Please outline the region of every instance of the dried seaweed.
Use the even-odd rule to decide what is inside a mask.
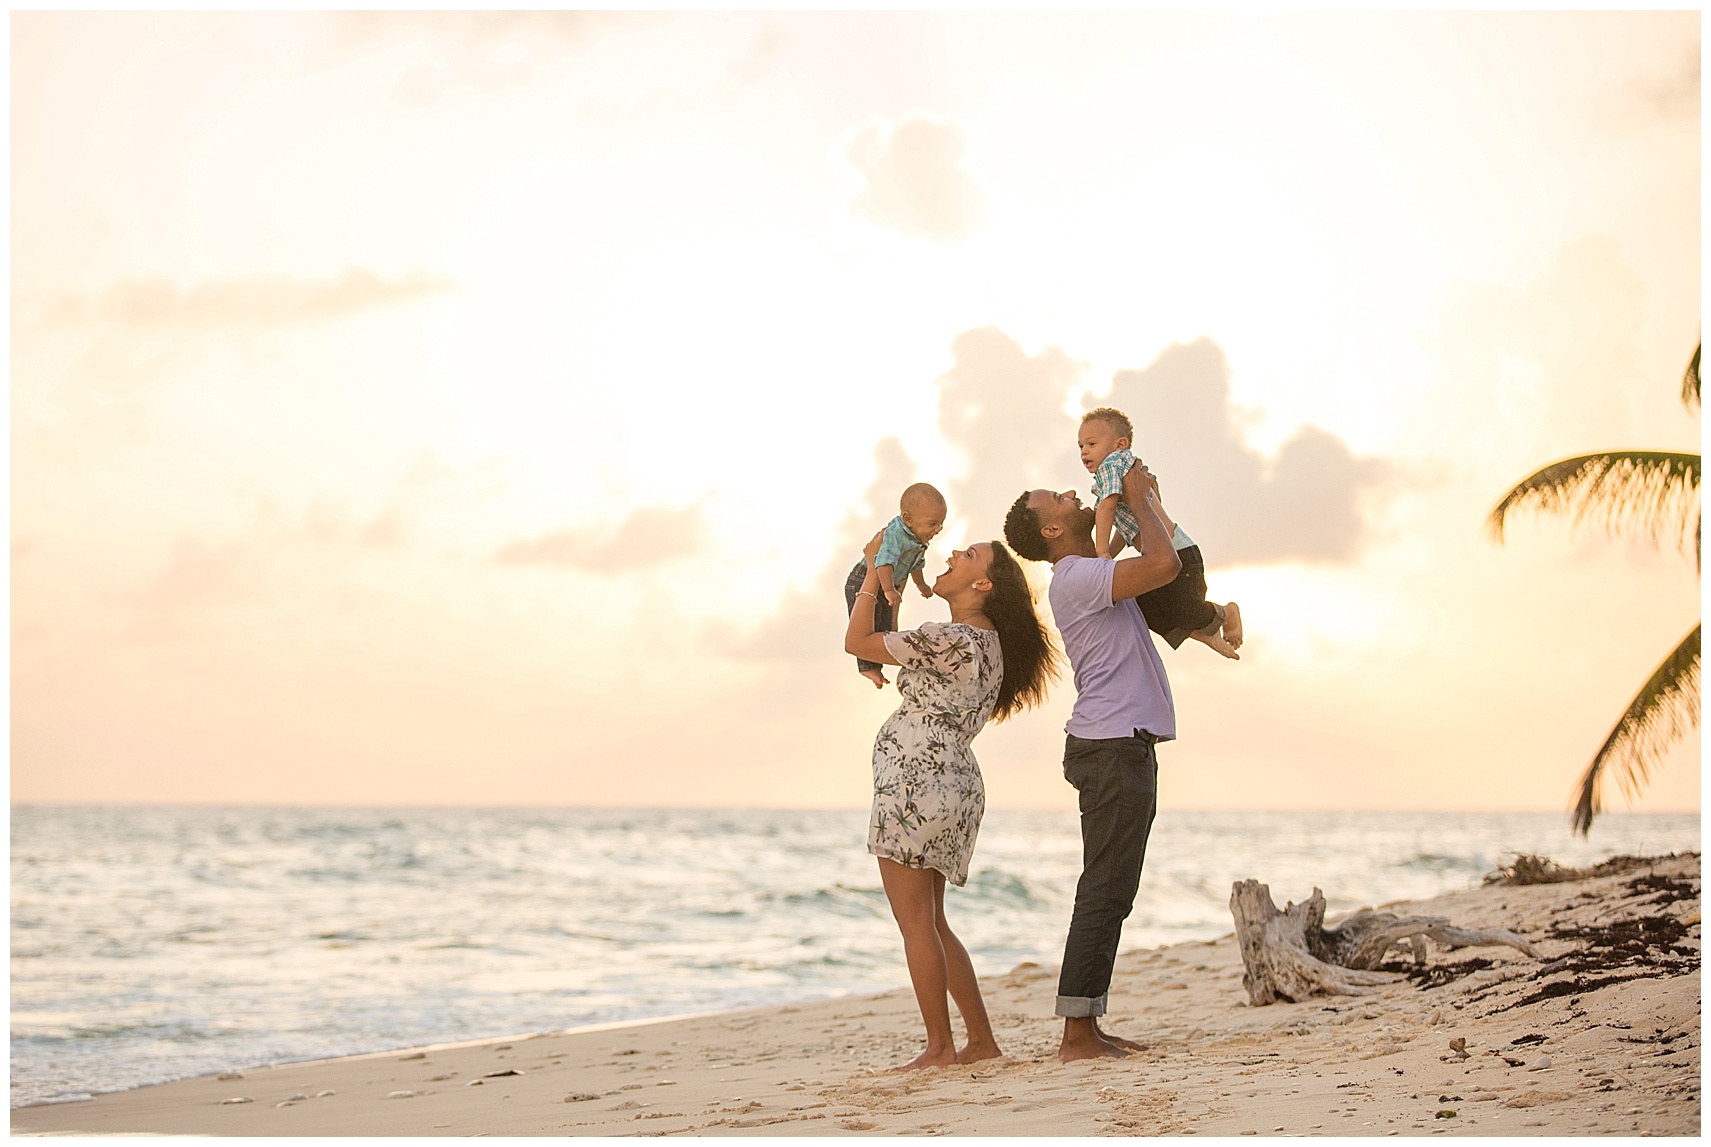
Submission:
[[[1617,855],[1583,869],[1560,865],[1546,857],[1528,853],[1517,853],[1513,861],[1482,878],[1485,886],[1515,886],[1565,882],[1617,875],[1643,868],[1649,869],[1666,860],[1700,857],[1696,851],[1655,856]]]

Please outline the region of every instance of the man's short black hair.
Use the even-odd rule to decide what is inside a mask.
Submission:
[[[1043,524],[1037,512],[1027,504],[1032,492],[1024,491],[1015,501],[1007,513],[1004,525],[1005,539],[1013,551],[1019,556],[1032,561],[1049,561],[1049,549],[1041,531]]]

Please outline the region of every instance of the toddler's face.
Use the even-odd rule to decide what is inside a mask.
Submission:
[[[904,522],[919,540],[924,543],[929,541],[942,530],[947,513],[944,509],[935,508],[919,512],[903,511]]]
[[[1128,449],[1130,444],[1127,438],[1120,435],[1116,427],[1103,418],[1095,418],[1082,422],[1078,438],[1081,461],[1090,474],[1113,452],[1119,449]]]

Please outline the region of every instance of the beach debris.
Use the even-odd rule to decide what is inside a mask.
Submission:
[[[384,1097],[388,1099],[400,1099],[413,1098],[417,1096],[417,1091],[406,1089],[392,1091]]]
[[[1435,1112],[1434,1118],[1439,1119],[1452,1119],[1458,1117],[1458,1110],[1449,1108],[1442,1108]]]
[[[513,1045],[509,1043],[503,1043],[505,1044],[494,1045],[491,1050],[498,1052],[501,1051],[512,1050]]]
[[[1472,1057],[1466,1048],[1466,1037],[1457,1037],[1449,1041],[1449,1055],[1440,1055],[1439,1060],[1445,1062],[1460,1062]]]
[[[283,1108],[293,1106],[296,1104],[291,1100],[288,1099],[280,1102],[273,1105],[277,1108]]]
[[[1548,1055],[1543,1055],[1531,1063],[1526,1065],[1526,1070],[1531,1071],[1539,1071],[1547,1069],[1552,1066],[1552,1058]]]
[[[336,1094],[334,1090],[330,1089],[324,1089],[317,1092],[315,1097],[317,1098],[330,1097]]]
[[[220,1072],[216,1077],[218,1081],[225,1081],[240,1080],[245,1078],[242,1072],[234,1071]]]
[[[563,1102],[568,1103],[572,1103],[590,1101],[600,1098],[597,1094],[585,1092],[576,1092],[568,1094],[563,1098]]]
[[[254,1102],[253,1097],[241,1096],[224,1099],[220,1101],[221,1105],[245,1104]]]
[[[309,1098],[305,1093],[298,1092],[289,1095],[285,1101],[287,1103],[299,1101],[304,1101]]]
[[[484,1086],[484,1081],[479,1078],[467,1082],[465,1086],[467,1087]]]
[[[426,1058],[426,1053],[421,1051],[416,1052],[398,1057],[398,1061],[403,1062],[415,1060],[422,1060]]]
[[[520,1076],[526,1073],[516,1069],[504,1069],[496,1071],[484,1073],[483,1078],[493,1078],[511,1076]]]
[[[450,1080],[460,1073],[456,1071],[451,1071],[430,1077],[430,1081],[438,1082]]]
[[[1527,853],[1518,853],[1512,862],[1485,876],[1482,883],[1486,886],[1499,885],[1512,886],[1567,882],[1622,874],[1643,868],[1651,869],[1661,862],[1683,856],[1696,856],[1696,853],[1671,853],[1666,856],[1648,856],[1618,855],[1584,868],[1560,865],[1546,857]]]
[[[1275,905],[1268,886],[1252,879],[1233,883],[1230,904],[1245,968],[1243,979],[1252,1006],[1263,1006],[1280,1000],[1295,1002],[1317,995],[1350,996],[1373,994],[1377,986],[1403,978],[1403,973],[1375,970],[1393,947],[1412,957],[1416,967],[1425,965],[1428,938],[1445,948],[1504,944],[1537,958],[1538,951],[1518,934],[1502,929],[1470,930],[1453,927],[1446,917],[1400,916],[1368,909],[1357,913],[1330,930],[1323,927],[1326,905],[1322,890],[1314,888],[1311,898],[1299,905],[1290,902],[1281,912]]]

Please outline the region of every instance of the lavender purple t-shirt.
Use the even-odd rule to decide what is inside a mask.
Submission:
[[[1133,598],[1112,602],[1111,592],[1116,561],[1070,555],[1055,561],[1048,597],[1072,667],[1077,697],[1065,732],[1088,740],[1131,737],[1137,729],[1146,730],[1161,740],[1174,739],[1176,732],[1173,701],[1164,667],[1142,614]]]

